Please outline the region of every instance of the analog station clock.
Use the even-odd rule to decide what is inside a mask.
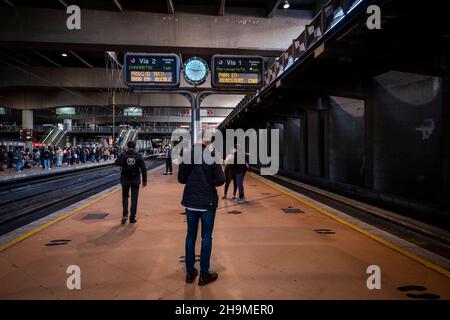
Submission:
[[[203,59],[199,57],[192,57],[184,62],[183,74],[186,81],[190,84],[195,86],[203,84],[206,80],[208,75],[209,68],[207,62]]]

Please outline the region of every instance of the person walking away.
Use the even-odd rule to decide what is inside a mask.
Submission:
[[[136,223],[137,206],[140,181],[140,177],[142,174],[142,186],[146,188],[147,182],[147,172],[144,160],[140,154],[135,151],[135,141],[129,141],[127,145],[129,148],[116,159],[115,164],[121,167],[121,173],[122,197],[123,211],[122,224],[126,223],[128,216],[128,200],[130,191],[131,189],[131,194],[130,223]]]
[[[238,152],[246,152],[240,147],[235,145],[235,149],[233,163],[234,161],[233,167],[237,184],[239,192],[239,199],[236,200],[238,204],[246,203],[246,201],[244,191],[244,178],[249,166],[248,163],[248,156],[249,155],[245,154],[244,159],[245,159],[244,163],[238,163],[239,161],[238,156]]]
[[[235,149],[233,149],[233,151],[228,155],[224,161],[225,171],[224,169],[225,175],[225,181],[224,194],[222,198],[223,199],[227,199],[227,195],[229,186],[232,180],[233,182],[233,193],[232,200],[236,200],[237,187],[236,174],[235,176],[234,166],[233,161],[234,163],[234,155]]]
[[[167,145],[165,149],[166,165],[166,172],[163,174],[166,175],[172,175],[172,148],[170,144],[168,145]]]
[[[212,248],[212,235],[216,211],[218,203],[217,187],[225,183],[225,177],[221,165],[217,162],[210,164],[205,163],[202,151],[201,164],[194,164],[194,146],[190,152],[191,160],[191,164],[180,163],[178,174],[178,182],[185,184],[181,204],[185,207],[187,226],[187,234],[185,246],[186,283],[192,283],[198,275],[198,271],[194,268],[195,260],[195,244],[197,236],[199,221],[201,221],[201,236],[200,275],[198,285],[203,286],[217,280],[219,274],[215,273],[210,273],[210,260]],[[203,151],[211,141],[202,141],[201,145],[195,144]]]

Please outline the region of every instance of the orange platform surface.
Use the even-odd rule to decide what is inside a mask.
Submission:
[[[213,236],[213,247],[211,270],[219,273],[218,281],[201,288],[195,283],[186,285],[183,260],[186,226],[184,210],[180,203],[183,186],[177,183],[176,176],[163,176],[161,169],[149,175],[149,185],[141,191],[139,200],[138,223],[121,225],[121,192],[115,192],[71,215],[67,218],[0,252],[0,299],[411,299],[396,288],[408,285],[419,285],[426,288],[425,293],[437,294],[443,299],[450,299],[450,281],[448,277],[339,222],[251,176],[246,177],[246,196],[250,203],[238,205],[230,200],[220,200]],[[381,290],[369,290],[366,284],[368,276],[367,268],[372,265],[380,266],[381,273]],[[67,268],[72,265],[80,266],[81,273],[81,289],[68,290],[66,283],[68,277]],[[104,219],[87,220],[82,218],[94,213],[108,213]],[[298,214],[286,214],[281,209],[290,207],[304,211]],[[70,240],[67,245],[46,246],[53,240]],[[329,229],[332,233],[318,234],[316,229]],[[199,253],[200,238],[196,248]]]

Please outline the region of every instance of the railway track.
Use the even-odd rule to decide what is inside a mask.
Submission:
[[[110,166],[96,167],[62,175],[45,177],[28,181],[22,181],[12,185],[0,186],[0,235],[7,233],[29,223],[33,222],[54,212],[102,191],[119,183],[120,173],[120,168],[113,165]],[[163,163],[163,160],[157,159],[147,159],[146,164],[147,170],[151,170]]]

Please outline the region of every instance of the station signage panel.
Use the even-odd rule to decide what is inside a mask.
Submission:
[[[124,81],[127,86],[134,87],[175,87],[179,86],[180,81],[179,77],[180,73],[180,60],[178,55],[174,54],[156,54],[134,53],[126,53],[124,59]]]
[[[212,87],[235,87],[254,88],[258,88],[264,85],[264,61],[262,57],[258,56],[240,56],[218,55],[214,55],[212,58]]]

